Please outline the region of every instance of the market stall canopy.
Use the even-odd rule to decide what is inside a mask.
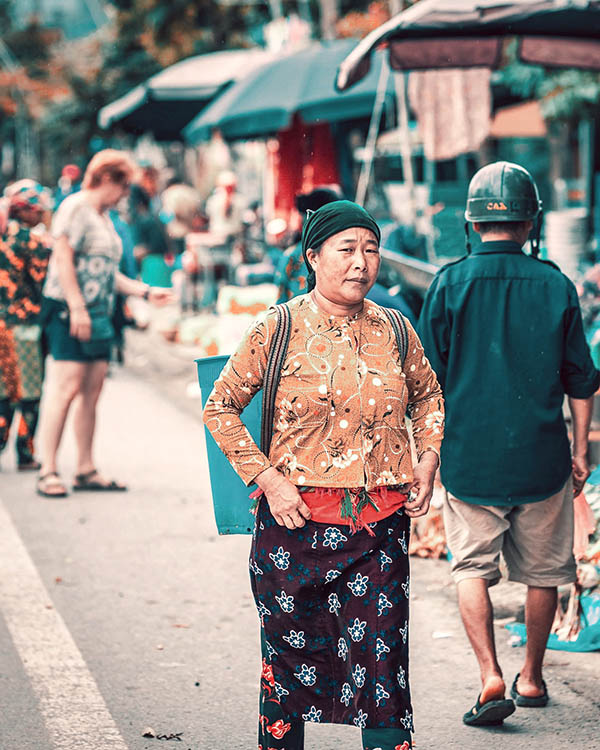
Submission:
[[[98,125],[105,130],[117,125],[127,132],[138,134],[152,132],[157,140],[176,140],[181,138],[181,129],[224,88],[272,58],[273,54],[259,48],[216,52],[187,58],[161,71],[120,98],[102,108],[98,116]]]
[[[362,40],[340,65],[336,80],[336,89],[344,91],[363,79],[370,69],[372,53],[384,43],[389,47],[389,58],[392,69],[401,70],[472,67],[478,66],[496,68],[502,63],[504,46],[507,40],[518,37],[518,56],[524,62],[552,67],[576,67],[582,69],[600,70],[600,2],[596,0],[513,0],[507,3],[500,0],[422,0],[374,30]]]
[[[376,53],[372,70],[351,92],[343,93],[336,92],[333,81],[338,66],[356,44],[355,40],[344,39],[312,44],[302,51],[278,57],[234,84],[217,98],[183,130],[186,139],[193,143],[208,139],[216,127],[227,140],[258,138],[286,129],[291,123],[293,117],[297,112],[305,123],[332,122],[370,116],[375,99],[383,57],[381,53]],[[389,80],[387,92],[393,97],[393,82]]]

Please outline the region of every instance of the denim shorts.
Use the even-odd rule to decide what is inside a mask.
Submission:
[[[61,302],[45,298],[43,315],[44,323],[44,333],[48,351],[54,360],[65,361],[90,362],[97,361],[109,361],[111,357],[111,342],[107,343],[106,347],[91,355],[84,351],[80,341],[71,335],[69,331],[69,317],[68,310],[65,304]]]

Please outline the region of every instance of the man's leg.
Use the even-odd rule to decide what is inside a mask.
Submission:
[[[576,579],[576,565],[573,553],[574,516],[572,482],[570,478],[560,491],[543,501],[525,504],[514,510],[511,526],[503,552],[508,568],[510,580],[526,584],[528,588],[525,615],[527,638],[524,661],[516,687],[518,693],[525,698],[534,698],[544,696],[542,677],[543,659],[557,604],[557,586],[570,584]]]
[[[96,420],[96,408],[108,367],[108,362],[100,360],[86,364],[80,392],[75,404],[74,419],[74,425],[77,447],[77,467],[76,474],[87,474],[95,469],[93,457],[93,443]]]
[[[527,697],[537,697],[545,694],[542,685],[542,666],[548,638],[557,606],[557,587],[539,587],[529,586],[526,600],[525,617],[527,633],[527,639],[524,664],[521,670],[517,685],[517,689],[520,695]]]
[[[80,390],[85,370],[86,364],[81,362],[60,360],[51,362],[44,387],[44,403],[40,431],[41,455],[42,464],[39,475],[43,476],[57,471],[57,456],[68,412],[73,400]]]
[[[500,667],[497,658],[493,628],[493,609],[488,590],[489,581],[481,578],[469,578],[458,581],[457,588],[460,612],[466,632],[479,664],[482,683],[482,689],[480,697],[480,704],[504,698],[505,692],[505,685]]]
[[[502,508],[475,505],[463,502],[448,493],[443,507],[444,521],[448,545],[452,555],[452,573],[456,581],[460,612],[466,632],[479,664],[482,683],[482,688],[479,700],[481,704],[504,699],[506,688],[497,658],[493,627],[493,610],[488,591],[490,584],[500,579],[499,562],[504,536],[509,527],[509,523]]]

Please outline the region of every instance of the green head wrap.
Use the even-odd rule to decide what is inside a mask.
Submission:
[[[308,282],[308,291],[312,290],[315,285],[315,279],[314,272],[307,258],[308,249],[316,250],[330,237],[346,229],[360,227],[368,229],[374,233],[379,244],[380,240],[380,229],[371,215],[361,206],[351,201],[345,200],[339,200],[327,204],[310,214],[304,223],[302,234],[302,253],[309,273]]]

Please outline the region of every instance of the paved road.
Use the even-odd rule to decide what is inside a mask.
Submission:
[[[149,376],[180,397],[167,397],[131,371],[120,371],[108,381],[100,408],[97,451],[101,469],[130,483],[130,493],[73,495],[64,501],[43,501],[33,493],[34,478],[14,473],[12,454],[3,457],[0,485],[0,750],[166,750],[170,747],[194,750],[250,750],[254,748],[257,698],[258,627],[247,578],[248,537],[217,537],[211,514],[199,402],[185,397],[187,370],[166,384],[157,368]],[[418,750],[515,748],[593,750],[600,748],[598,733],[600,655],[549,653],[546,675],[553,701],[545,711],[520,711],[500,730],[465,729],[459,719],[478,694],[477,671],[460,626],[446,563],[416,560],[413,567],[412,670]],[[360,740],[353,727],[310,726],[307,732],[306,750],[360,750]],[[508,678],[518,671],[522,650],[510,648],[506,631],[498,625],[497,634]],[[506,587],[498,591],[500,615],[515,609],[515,589]],[[73,445],[66,440],[61,467],[66,478],[73,474]],[[147,726],[160,735],[180,735],[181,741],[143,738]]]

